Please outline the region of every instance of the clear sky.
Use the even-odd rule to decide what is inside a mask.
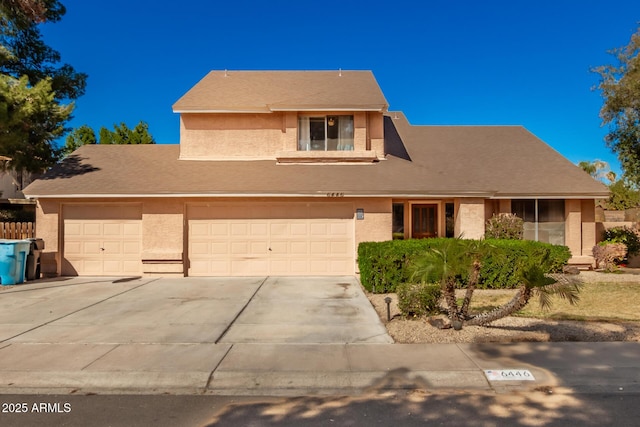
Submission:
[[[412,124],[499,125],[523,125],[573,162],[598,159],[607,161],[619,172],[617,160],[602,141],[606,132],[598,115],[603,99],[592,88],[599,81],[589,68],[614,61],[607,50],[626,45],[640,22],[640,0],[435,0],[411,1],[345,0],[330,2],[275,0],[193,0],[189,1],[125,0],[96,1],[62,0],[68,11],[62,21],[42,27],[45,42],[62,53],[62,60],[89,75],[86,94],[77,101],[72,127],[87,124],[97,130],[122,122],[132,127],[143,119],[158,143],[179,143],[179,120],[170,107],[210,70],[373,70],[392,111],[404,111]]]

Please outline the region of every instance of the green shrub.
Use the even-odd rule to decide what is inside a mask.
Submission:
[[[565,246],[556,245],[540,242],[524,240],[486,240],[490,246],[495,247],[496,251],[491,251],[483,258],[478,288],[485,289],[515,289],[519,284],[523,269],[532,264],[538,265],[545,273],[559,273],[567,263],[571,256],[570,250]]]
[[[524,232],[524,223],[523,219],[512,213],[503,213],[499,214],[495,214],[485,223],[485,239],[513,239],[522,240]]]
[[[631,256],[636,255],[640,252],[640,239],[635,231],[629,227],[623,226],[625,227],[614,227],[604,231],[603,240],[604,242],[617,243],[622,243],[626,245],[627,249],[627,254]]]
[[[568,247],[533,241],[492,239],[486,241],[487,253],[482,256],[482,268],[480,274],[479,288],[514,288],[518,286],[522,272],[528,263],[536,263],[546,272],[561,272],[571,255]],[[369,292],[380,293],[395,292],[398,284],[411,282],[410,267],[421,256],[434,249],[443,250],[451,239],[443,238],[432,239],[414,239],[377,242],[362,242],[358,248],[358,260],[361,283]],[[465,278],[461,277],[460,282],[464,285]],[[460,240],[465,244],[468,240]]]
[[[397,286],[398,306],[401,313],[406,317],[413,316],[421,316],[437,312],[441,295],[441,288],[439,284],[430,284],[422,283],[418,284],[404,283]]]

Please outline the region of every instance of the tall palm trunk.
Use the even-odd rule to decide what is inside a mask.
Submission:
[[[533,289],[522,284],[521,286],[511,300],[503,305],[485,313],[480,314],[471,318],[470,320],[466,321],[466,325],[472,325],[479,326],[486,325],[494,321],[510,315],[520,310],[527,304],[533,293]]]
[[[460,309],[460,318],[465,319],[469,318],[468,314],[470,303],[474,292],[477,286],[479,280],[481,267],[482,267],[480,260],[474,259],[466,290],[464,299],[462,305]]]
[[[455,292],[455,288],[456,282],[454,278],[449,278],[445,280],[444,287],[444,297],[447,304],[448,317],[451,321],[456,320],[461,320],[459,314],[456,298]]]

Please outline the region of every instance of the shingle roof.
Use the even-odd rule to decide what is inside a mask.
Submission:
[[[300,111],[337,110],[386,111],[388,104],[371,71],[336,71],[211,71],[199,82],[173,105],[174,112],[265,112],[291,110]]]
[[[179,145],[91,145],[83,146],[24,190],[29,197],[186,196],[260,195],[266,196],[315,195],[338,192],[346,196],[403,196],[416,197],[465,196],[517,198],[602,198],[608,195],[607,187],[595,180],[521,126],[411,126],[400,113],[385,116],[385,138],[389,154],[385,160],[372,164],[277,164],[275,160],[251,161],[205,161],[179,160]]]

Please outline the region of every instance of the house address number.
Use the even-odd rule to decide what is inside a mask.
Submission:
[[[326,194],[328,198],[329,197],[344,197],[344,193],[342,192],[330,192]]]

